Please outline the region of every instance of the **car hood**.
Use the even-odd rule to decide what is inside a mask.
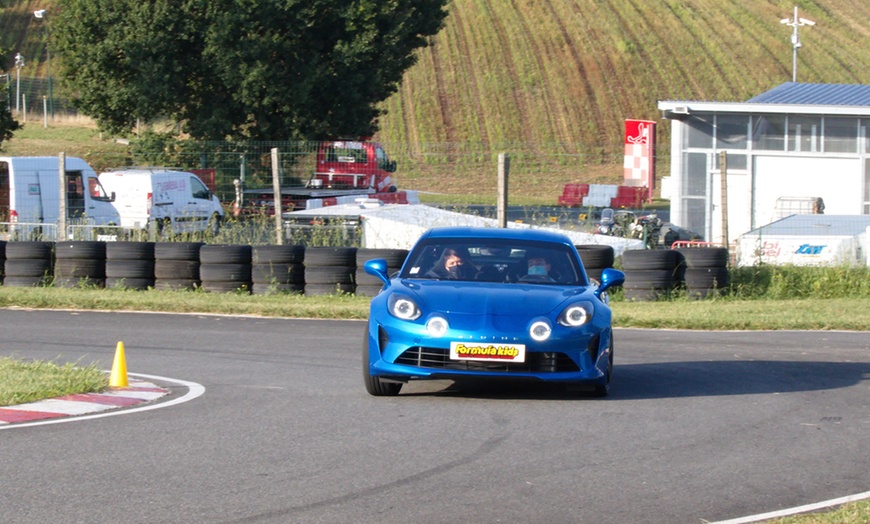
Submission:
[[[586,287],[573,287],[533,284],[511,283],[477,283],[438,281],[400,281],[394,290],[414,296],[424,310],[439,311],[450,313],[497,316],[524,315],[544,315],[550,312],[571,298],[580,296],[586,291]]]

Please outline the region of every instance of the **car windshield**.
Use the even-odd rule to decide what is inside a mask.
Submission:
[[[550,242],[539,242],[498,239],[464,239],[429,239],[418,244],[409,256],[400,277],[416,279],[470,281],[481,282],[528,283],[558,285],[586,285],[576,254],[568,246]]]

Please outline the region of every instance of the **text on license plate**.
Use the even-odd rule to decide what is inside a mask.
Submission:
[[[505,362],[525,362],[525,345],[519,344],[482,343],[462,342],[457,342],[453,341],[450,347],[450,359],[456,360],[494,361]]]

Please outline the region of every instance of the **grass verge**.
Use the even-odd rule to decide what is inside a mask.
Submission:
[[[62,365],[44,361],[27,361],[6,357],[0,357],[0,407],[26,403],[48,398],[58,397],[71,394],[104,391],[108,386],[109,378],[107,374],[93,365],[82,367],[70,362]]]

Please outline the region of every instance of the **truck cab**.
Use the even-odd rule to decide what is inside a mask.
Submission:
[[[322,143],[318,149],[316,169],[308,184],[311,188],[344,189],[357,189],[368,188],[377,193],[387,193],[397,191],[390,174],[396,172],[396,161],[390,161],[384,149],[376,142],[353,140],[337,140]]]

